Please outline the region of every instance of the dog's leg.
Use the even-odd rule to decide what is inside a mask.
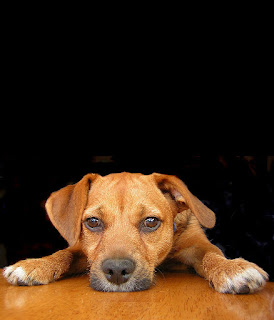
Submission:
[[[17,285],[36,285],[47,284],[54,281],[58,279],[62,276],[73,274],[81,273],[85,271],[87,267],[87,259],[83,254],[81,250],[76,247],[70,247],[63,250],[58,251],[52,255],[48,256],[38,259],[28,259],[20,261],[13,265],[6,267],[3,272],[4,277],[12,284]]]
[[[211,242],[207,239],[196,218],[192,216],[187,227],[180,236],[177,237],[174,247],[176,251],[175,251],[173,256],[186,264],[194,267],[197,273],[208,280],[209,280],[210,286],[219,292],[224,293],[234,293],[232,294],[254,292],[263,286],[268,278],[268,274],[262,269],[255,264],[240,258],[231,260],[225,258],[220,249],[210,243]]]

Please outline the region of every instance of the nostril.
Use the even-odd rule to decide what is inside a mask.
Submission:
[[[126,270],[122,270],[121,274],[124,276],[128,274]]]

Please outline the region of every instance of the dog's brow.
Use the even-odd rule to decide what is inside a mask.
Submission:
[[[103,216],[102,207],[102,206],[103,205],[99,204],[92,207],[88,207],[90,208],[86,209],[85,213],[89,215],[95,214],[94,213],[94,212],[98,213],[102,216]]]
[[[140,214],[142,216],[149,214],[150,215],[160,216],[160,212],[157,208],[150,206],[146,205],[142,205],[142,208]]]

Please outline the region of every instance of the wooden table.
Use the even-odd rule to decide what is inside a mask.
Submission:
[[[123,319],[132,320],[145,319],[153,320],[162,319],[166,320],[173,319],[196,319],[216,320],[250,319],[263,320],[274,319],[274,283],[267,283],[266,287],[258,293],[250,295],[238,295],[220,294],[211,289],[205,280],[196,275],[187,273],[166,273],[156,275],[156,284],[149,290],[140,292],[122,293],[104,293],[95,291],[88,286],[88,276],[64,279],[48,285],[32,287],[17,287],[9,284],[0,276],[0,320],[13,319],[27,320],[36,319],[43,320],[60,319],[71,320],[84,319],[109,320]]]

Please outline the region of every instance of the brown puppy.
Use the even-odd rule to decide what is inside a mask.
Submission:
[[[210,285],[218,291],[224,293],[246,293],[253,292],[263,286],[268,278],[267,273],[256,265],[240,258],[233,260],[226,259],[220,250],[209,242],[201,227],[212,228],[215,223],[215,214],[191,193],[183,182],[178,177],[154,173],[150,175],[120,173],[108,175],[104,177],[96,174],[89,174],[85,176],[77,183],[66,187],[52,194],[46,204],[48,214],[53,224],[69,244],[68,248],[57,252],[50,256],[38,259],[26,259],[4,269],[4,276],[10,283],[20,285],[32,285],[47,284],[66,275],[80,273],[90,270],[90,287],[102,291],[135,291],[148,289],[152,284],[155,268],[166,259],[175,259],[189,266],[193,266],[197,273],[209,281]]]

